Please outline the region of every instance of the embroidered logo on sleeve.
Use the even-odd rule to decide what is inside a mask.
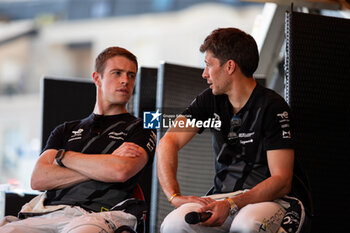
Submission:
[[[151,152],[153,151],[156,145],[156,134],[152,131],[151,130],[151,134],[148,142],[146,146],[147,146],[148,150]]]
[[[281,126],[282,132],[282,138],[287,138],[285,139],[291,138],[290,126],[289,121],[290,123],[289,115],[287,111],[283,111],[285,112],[279,113],[277,115],[278,119]]]

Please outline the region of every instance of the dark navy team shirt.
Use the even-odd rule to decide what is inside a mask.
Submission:
[[[267,161],[267,150],[286,149],[293,148],[291,131],[290,112],[289,107],[282,97],[273,91],[257,84],[245,106],[235,115],[241,119],[241,126],[237,131],[239,139],[236,144],[228,144],[228,134],[230,130],[230,122],[233,115],[233,108],[226,95],[213,95],[211,89],[207,89],[198,96],[182,114],[191,119],[195,119],[204,121],[210,118],[221,121],[221,128],[214,127],[210,128],[212,136],[212,141],[215,157],[215,172],[214,185],[210,193],[222,193],[245,189],[250,189],[270,176]],[[201,127],[199,131],[200,134],[205,128]]]
[[[154,130],[143,129],[142,121],[127,113],[123,114],[107,116],[91,114],[90,116],[84,119],[76,121],[66,122],[55,128],[51,134],[43,151],[50,149],[64,149],[68,151],[80,152],[86,154],[110,154],[121,145],[125,142],[132,142],[144,148],[148,155],[148,162],[146,166],[152,165],[156,143],[156,134]],[[64,204],[71,205],[77,205],[95,211],[99,211],[101,207],[108,209],[124,199],[132,197],[134,188],[138,181],[138,178],[141,172],[125,182],[121,183],[109,183],[93,180],[80,183],[67,188],[56,190],[48,190],[45,204],[50,205]]]
[[[143,129],[141,121],[136,121],[138,119],[128,113],[125,114],[113,115],[108,116],[91,114],[90,116],[84,119],[76,121],[66,122],[58,126],[51,134],[44,149],[44,151],[48,149],[62,149],[85,153],[88,154],[108,154],[112,152],[125,142],[132,142],[144,148],[148,154],[150,164],[153,160],[156,136],[154,130],[149,130]]]

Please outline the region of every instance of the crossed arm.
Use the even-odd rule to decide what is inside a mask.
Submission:
[[[31,179],[31,185],[34,190],[45,190],[65,188],[78,183],[89,180],[96,180],[106,182],[124,182],[139,172],[146,164],[148,160],[147,152],[141,147],[134,143],[129,142],[125,142],[111,154],[83,154],[78,152],[66,151],[65,155],[62,161],[67,168],[61,167],[56,163],[55,158],[57,150],[53,149],[49,149],[43,152],[39,158],[34,168]]]

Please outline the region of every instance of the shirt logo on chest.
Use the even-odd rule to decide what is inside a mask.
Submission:
[[[85,131],[81,128],[75,131],[73,129],[72,134],[69,140],[67,141],[69,142],[75,140],[81,139],[82,137],[82,132]]]
[[[112,132],[114,131],[108,133],[108,137],[111,139],[118,140],[123,140],[124,142],[124,138],[127,134],[123,132]]]
[[[220,126],[221,126],[221,121],[220,116],[216,113],[214,113],[214,122],[220,122]],[[219,131],[222,129],[219,127],[216,126],[218,125],[214,125],[214,127],[213,128],[218,131]]]
[[[256,132],[251,132],[247,133],[239,133],[240,143],[244,145],[249,143],[253,143],[254,142],[253,137],[255,133]]]

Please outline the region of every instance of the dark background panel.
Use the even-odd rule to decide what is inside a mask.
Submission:
[[[350,206],[350,197],[348,173],[350,165],[349,149],[350,141],[350,65],[350,20],[302,13],[293,12],[286,15],[286,65],[285,69],[286,77],[286,97],[291,107],[294,119],[294,136],[296,144],[296,156],[303,167],[308,177],[314,206],[314,216],[312,220],[312,232],[347,232]]]
[[[157,77],[157,72],[158,72],[157,68],[141,67],[138,72],[136,81],[135,90],[135,94],[133,99],[133,103],[134,113],[136,117],[143,118],[143,111],[155,111],[156,105],[156,99]],[[152,182],[152,173],[153,167],[149,166],[144,169],[143,174],[140,178],[140,185],[143,191],[148,209],[150,210]],[[149,228],[150,216],[148,211],[146,219],[146,232],[149,232]]]
[[[42,96],[41,94],[42,102],[42,149],[44,148],[47,140],[52,130],[58,125],[66,121],[76,120],[84,118],[91,114],[93,110],[96,98],[96,92],[95,85],[92,80],[80,78],[75,78],[69,79],[44,77],[42,80]]]

